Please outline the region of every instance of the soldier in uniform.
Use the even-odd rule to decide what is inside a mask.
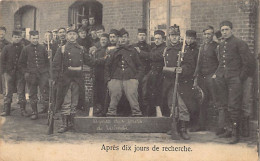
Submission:
[[[5,84],[4,101],[4,110],[2,114],[1,112],[1,116],[6,116],[10,115],[11,106],[13,93],[17,90],[18,99],[18,103],[20,106],[21,111],[21,115],[27,117],[29,116],[25,110],[26,106],[25,91],[25,82],[24,77],[22,72],[18,66],[18,62],[23,46],[20,42],[21,40],[21,32],[19,31],[13,31],[12,36],[12,43],[5,46],[2,52],[1,57],[1,67]]]
[[[90,37],[86,34],[88,33],[84,30],[85,29],[81,27],[78,31],[79,36],[77,40],[78,44],[85,47],[87,50],[91,47],[91,42]]]
[[[6,29],[4,26],[0,26],[0,56],[1,58],[1,53],[3,49],[6,45],[10,44],[10,42],[5,39]],[[0,93],[3,94],[4,94],[3,91],[5,90],[4,87],[4,81],[2,81],[3,79],[2,74],[3,74],[0,68]],[[0,61],[1,63],[1,59]]]
[[[231,141],[228,143],[233,144],[239,142],[239,122],[241,114],[242,96],[242,83],[248,78],[250,62],[249,60],[250,54],[248,46],[245,42],[235,37],[232,32],[233,27],[231,21],[224,21],[220,23],[220,28],[224,41],[220,43],[218,50],[219,54],[219,64],[215,74],[216,74],[216,80],[218,95],[218,108],[223,110],[227,112],[228,120],[224,120],[226,121],[225,133],[221,134],[220,137],[231,137]]]
[[[194,87],[195,87],[199,86],[202,90],[204,93],[204,99],[200,107],[199,112],[199,119],[198,124],[194,131],[202,131],[206,130],[207,114],[207,109],[208,109],[210,105],[210,100],[215,106],[216,100],[216,86],[214,80],[214,75],[216,70],[218,66],[218,59],[216,49],[218,44],[214,41],[213,40],[214,32],[214,28],[211,26],[207,26],[203,31],[203,43],[200,48],[200,51],[199,56],[197,62],[195,73]]]
[[[56,29],[55,29],[51,31],[53,36],[52,41],[52,43],[54,43],[58,40],[58,36],[57,33],[58,35],[58,30]]]
[[[22,35],[21,44],[24,46],[26,46],[30,44],[30,41],[26,39],[26,32],[25,28],[21,28]]]
[[[109,40],[110,44],[108,46],[112,48],[115,48],[117,46],[119,38],[119,31],[115,29],[111,29],[109,33]]]
[[[162,86],[162,70],[164,65],[163,52],[166,47],[166,45],[164,41],[165,35],[164,31],[160,30],[156,30],[154,33],[155,41],[155,46],[156,47],[152,48],[151,53],[147,52],[140,51],[140,56],[141,60],[149,60],[151,69],[147,75],[147,82],[146,86],[147,90],[145,97],[144,95],[145,101],[144,103],[147,103],[145,109],[146,107],[145,115],[149,116],[153,116],[156,114],[155,109],[156,106],[160,106],[160,93]]]
[[[88,29],[89,31],[88,27],[89,25],[88,16],[84,15],[82,18],[81,23],[82,24],[78,27],[81,28],[85,31],[86,31],[87,35],[88,33]]]
[[[139,58],[138,54],[136,50],[133,46],[129,45],[129,34],[124,28],[120,30],[120,46],[112,53],[108,56],[105,66],[105,78],[108,87],[111,100],[108,109],[107,116],[117,116],[117,106],[122,96],[123,92],[125,93],[126,97],[130,104],[131,108],[132,116],[142,116],[139,105],[138,98],[138,81],[143,73],[143,67]]]
[[[168,46],[164,55],[165,57],[165,65],[163,68],[163,85],[161,107],[168,107],[163,111],[166,111],[168,116],[170,115],[170,108],[172,107],[173,95],[174,83],[175,85],[176,71],[180,74],[178,85],[177,95],[178,109],[178,113],[177,128],[180,135],[183,139],[187,140],[191,139],[190,138],[187,133],[187,124],[190,120],[190,116],[192,115],[194,110],[193,105],[194,107],[194,101],[192,100],[193,96],[193,92],[191,91],[193,84],[193,79],[192,81],[196,62],[195,64],[194,56],[187,51],[181,55],[183,55],[181,59],[182,61],[180,67],[177,67],[177,64],[179,53],[182,49],[182,44],[180,44],[180,35],[179,26],[175,25],[169,28],[169,38],[170,42]],[[173,69],[172,71],[167,70],[169,67]]]
[[[73,128],[74,120],[75,115],[77,106],[78,106],[79,100],[80,89],[84,81],[82,69],[84,64],[91,66],[93,65],[93,61],[87,52],[85,48],[77,43],[78,34],[75,29],[69,29],[67,32],[67,36],[68,42],[63,46],[58,49],[53,62],[53,71],[54,81],[57,81],[62,82],[62,87],[64,90],[65,95],[64,100],[62,103],[61,115],[62,119],[62,125],[58,132],[61,133],[65,132],[71,128]]]
[[[97,50],[94,54],[95,58],[94,73],[94,96],[94,106],[96,109],[95,115],[96,114],[99,116],[103,116],[107,113],[104,112],[106,111],[104,107],[105,107],[105,100],[104,100],[106,92],[106,89],[104,77],[104,72],[105,62],[107,55],[107,48],[109,40],[109,36],[107,33],[103,33],[100,38],[100,43],[101,47],[97,49]]]
[[[28,84],[30,104],[32,108],[32,112],[31,119],[34,120],[38,118],[38,112],[37,105],[38,99],[37,94],[38,88],[39,86],[42,98],[44,108],[48,108],[48,96],[49,92],[48,90],[49,68],[49,64],[48,53],[45,47],[42,45],[38,43],[39,39],[39,32],[37,31],[30,31],[30,36],[31,44],[23,48],[21,55],[19,59],[19,66],[24,74],[27,85]]]
[[[90,35],[90,31],[96,28],[96,23],[94,15],[90,15],[88,21],[89,19],[89,22],[88,29]]]
[[[139,101],[141,105],[141,109],[144,116],[145,116],[149,115],[147,113],[146,114],[149,103],[146,97],[147,95],[147,88],[148,74],[150,70],[150,61],[149,56],[147,57],[141,57],[141,53],[140,55],[140,59],[145,68],[144,75],[140,81],[139,79],[140,84],[139,85]],[[147,54],[149,54],[151,49],[151,47],[150,45],[146,43],[146,39],[147,33],[146,29],[140,28],[139,30],[138,28],[138,33],[137,35],[138,41],[137,43],[133,45],[138,51],[140,54],[141,50],[143,52],[147,52]]]

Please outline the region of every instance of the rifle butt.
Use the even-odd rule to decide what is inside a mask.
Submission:
[[[54,118],[52,117],[49,122],[48,130],[47,134],[49,135],[53,134],[54,128]]]
[[[171,139],[174,140],[180,140],[180,135],[178,133],[178,126],[176,120],[174,116],[172,116],[171,119],[172,120],[171,127]]]

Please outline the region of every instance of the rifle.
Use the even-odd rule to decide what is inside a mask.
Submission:
[[[171,111],[171,121],[172,119],[171,128],[171,138],[174,140],[179,140],[180,138],[180,137],[177,132],[178,131],[178,127],[176,121],[178,118],[178,107],[176,107],[177,91],[179,75],[176,68],[176,76],[173,92],[173,101]],[[179,52],[178,56],[177,67],[180,67],[181,65],[182,57],[182,53],[184,53],[185,45],[185,37],[184,37],[182,49],[183,50]]]
[[[50,52],[49,58],[50,56],[49,62],[50,60],[50,73],[49,88],[50,88],[49,91],[49,99],[48,116],[48,135],[53,134],[54,128],[54,122],[55,106],[53,104],[54,100],[53,99],[53,92],[54,94],[53,88],[54,84],[53,77],[53,73],[52,69],[53,71],[52,62],[52,55],[53,55],[50,49],[49,35],[47,38],[47,49],[49,54]]]

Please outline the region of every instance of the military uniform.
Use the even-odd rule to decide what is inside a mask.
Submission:
[[[25,110],[26,105],[25,92],[25,81],[24,76],[22,72],[18,67],[18,61],[23,47],[21,43],[11,43],[13,44],[6,45],[3,50],[1,56],[1,67],[5,84],[4,101],[4,109],[5,115],[9,115],[11,106],[13,93],[15,93],[17,87],[18,103],[20,106],[21,110],[21,114],[25,116],[29,116],[28,115]],[[14,33],[14,34],[18,35],[20,34],[18,33]]]
[[[37,96],[38,88],[39,86],[42,97],[43,103],[44,108],[48,108],[48,99],[49,90],[48,92],[49,85],[48,87],[49,71],[49,63],[48,54],[46,49],[43,45],[39,44],[35,45],[31,43],[31,44],[23,48],[21,55],[19,59],[19,66],[22,70],[25,75],[25,79],[27,83],[29,90],[29,98],[30,102],[33,112],[31,118],[32,119],[37,119],[38,117],[38,113],[37,106],[38,98]],[[37,34],[33,30],[31,34]]]
[[[202,90],[204,93],[204,99],[200,107],[199,122],[199,129],[203,130],[206,128],[207,110],[209,108],[210,102],[211,101],[214,106],[216,102],[216,87],[215,80],[212,78],[218,66],[218,61],[216,49],[217,47],[217,43],[213,41],[210,42],[206,44],[205,43],[200,47],[200,51],[199,64],[197,64],[195,75],[196,79],[197,79],[198,85]]]
[[[64,89],[65,96],[62,105],[61,112],[63,123],[62,127],[60,132],[64,132],[67,131],[69,124],[68,126],[67,122],[70,122],[72,127],[73,125],[73,121],[79,101],[80,87],[81,89],[84,84],[83,71],[75,71],[68,69],[71,67],[79,67],[83,68],[83,64],[85,64],[90,66],[94,65],[92,60],[88,54],[85,48],[77,43],[66,42],[65,46],[64,46],[59,48],[54,58],[53,65],[54,80],[60,82],[62,86],[61,88]],[[62,49],[63,47],[65,48],[63,54]]]
[[[24,46],[24,47],[30,44],[30,41],[24,38],[22,38],[21,41],[22,46]]]
[[[100,113],[100,111],[103,115],[105,108],[104,109],[105,104],[105,100],[104,100],[106,92],[106,87],[104,77],[104,73],[105,63],[106,59],[105,59],[107,47],[102,47],[98,49],[95,54],[95,57],[94,74],[95,79],[94,84],[94,107],[98,108],[97,109],[97,113]]]
[[[137,52],[133,46],[129,45],[123,45],[118,48],[112,53],[110,55],[107,59],[105,66],[105,79],[108,83],[108,87],[111,99],[107,114],[107,116],[115,116],[117,113],[117,105],[120,100],[123,90],[131,106],[132,116],[141,116],[142,114],[139,107],[138,98],[138,81],[141,77],[143,73],[143,68],[140,60],[138,56]]]
[[[143,114],[146,115],[146,109],[148,104],[146,96],[147,91],[147,87],[148,73],[150,70],[150,65],[149,56],[147,57],[141,57],[141,53],[140,55],[139,53],[140,59],[144,67],[144,75],[140,81],[139,88],[138,87],[139,95],[139,101],[141,105],[141,109]],[[140,41],[132,46],[137,47],[143,52],[145,52],[149,53],[151,49],[151,46],[144,41],[140,42]],[[139,29],[138,32],[139,33],[145,33],[146,35],[146,30]]]
[[[0,94],[3,94],[4,89],[5,91],[4,86],[4,82],[2,74],[3,74],[1,70],[3,69],[0,69]],[[5,39],[1,40],[0,41],[0,58],[1,56],[1,55],[3,48],[7,45],[11,43]]]
[[[239,138],[238,129],[238,123],[241,115],[242,91],[242,83],[247,79],[249,71],[249,49],[247,44],[243,41],[239,39],[232,35],[232,36],[226,39],[220,43],[218,51],[219,53],[218,58],[219,56],[219,64],[216,73],[216,80],[218,93],[219,97],[218,104],[218,108],[224,111],[227,111],[227,115],[229,120],[226,120],[226,133],[223,135],[230,136],[232,130],[232,141],[229,143],[234,143],[238,142]]]
[[[146,107],[146,114],[149,116],[153,116],[156,114],[155,111],[155,106],[159,106],[160,104],[159,102],[160,98],[160,94],[162,87],[162,71],[164,64],[163,54],[165,47],[166,49],[166,45],[163,41],[163,43],[157,46],[157,45],[153,48],[152,49],[150,53],[148,52],[141,52],[140,55],[141,58],[145,58],[149,60],[150,62],[150,70],[146,77],[147,77],[147,83],[146,85],[147,91],[145,95],[145,100],[144,104]]]

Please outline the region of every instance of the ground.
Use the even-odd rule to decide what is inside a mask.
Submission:
[[[171,137],[164,133],[152,133],[154,134],[146,133],[102,133],[92,134],[69,132],[58,134],[57,131],[58,127],[61,122],[60,120],[56,121],[53,135],[47,135],[47,115],[40,115],[38,120],[33,121],[28,118],[25,118],[20,115],[20,110],[15,102],[12,106],[11,116],[5,117],[0,117],[1,121],[1,140],[0,153],[0,160],[23,160],[25,156],[21,152],[26,150],[20,145],[28,145],[25,147],[35,149],[34,147],[38,147],[38,152],[42,151],[45,153],[49,150],[42,147],[47,146],[52,146],[54,151],[56,146],[66,148],[67,145],[71,145],[71,147],[75,147],[77,152],[81,152],[76,149],[88,148],[87,152],[90,152],[91,150],[103,152],[103,155],[111,154],[113,150],[106,152],[106,150],[102,149],[103,144],[106,146],[118,145],[120,150],[124,144],[132,145],[131,154],[137,154],[134,147],[135,145],[144,146],[150,146],[157,145],[162,149],[163,146],[190,146],[194,151],[199,149],[212,150],[207,152],[208,153],[215,151],[217,149],[227,150],[238,149],[237,157],[241,152],[246,153],[245,158],[249,153],[256,154],[256,143],[257,145],[256,137],[241,138],[241,142],[235,145],[227,145],[228,140],[219,138],[211,131],[190,133],[191,140],[187,141],[179,140],[181,141],[174,141],[169,138]],[[22,155],[15,159],[10,159],[12,155],[1,155],[6,151],[13,147],[18,147],[16,155]],[[43,156],[34,160],[46,160],[46,154]],[[57,148],[55,154],[59,154],[59,148]],[[66,153],[72,157],[74,153]],[[2,95],[0,105],[3,105]],[[147,155],[148,158],[155,154],[151,153],[151,155]],[[60,153],[61,156],[64,157],[64,153]],[[26,160],[31,159],[28,155]],[[29,106],[27,106],[28,111],[30,112]],[[123,151],[122,153],[118,153],[118,155],[124,154]],[[71,160],[67,158],[62,160]],[[88,145],[93,148],[89,149]],[[168,154],[164,156],[167,158]],[[139,155],[143,154],[139,152]],[[237,154],[232,152],[231,154]],[[179,155],[175,153],[177,157]],[[140,150],[145,150],[141,148]],[[242,159],[243,157],[238,157]]]

